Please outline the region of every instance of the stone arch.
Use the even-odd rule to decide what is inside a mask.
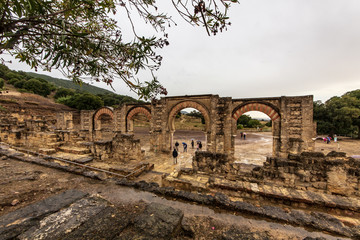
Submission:
[[[131,111],[128,111],[127,118],[128,120],[132,120],[135,115],[139,113],[141,113],[145,115],[150,121],[152,117],[151,114],[150,110],[148,108],[144,107],[140,106],[142,107],[135,107],[129,110]]]
[[[175,129],[174,120],[176,115],[181,109],[188,108],[194,108],[201,112],[201,113],[204,117],[205,121],[205,131],[207,132],[209,131],[210,123],[210,116],[209,112],[206,107],[202,105],[202,104],[195,101],[191,101],[187,100],[176,104],[177,105],[173,106],[169,113],[168,118],[168,126],[170,131],[175,131]]]
[[[279,109],[269,103],[263,102],[246,102],[242,104],[241,104],[234,109],[232,115],[234,127],[233,128],[233,134],[236,135],[236,123],[239,117],[245,113],[251,111],[258,111],[263,113],[269,116],[272,121],[273,125],[272,126],[273,144],[272,149],[272,155],[275,156],[279,150],[281,145],[280,138],[281,133],[280,120],[281,118]],[[235,150],[233,147],[233,151],[235,154]]]
[[[114,113],[113,108],[109,107],[102,107],[97,110],[93,116],[93,138],[97,140],[110,140],[113,138],[115,126],[114,119]]]
[[[126,116],[126,131],[128,132],[132,132],[133,130],[133,122],[134,116],[140,113],[145,115],[148,119],[150,121],[152,117],[151,115],[151,111],[146,107],[142,106],[136,106],[138,107],[134,107],[129,110]]]
[[[253,102],[251,103],[245,103],[240,105],[236,108],[235,108],[233,112],[232,117],[236,121],[240,116],[249,111],[257,111],[262,112],[270,117],[270,118],[273,122],[279,119],[280,119],[280,115],[279,111],[276,107],[272,106],[271,105],[266,103]]]
[[[99,118],[101,115],[106,114],[110,116],[113,121],[114,119],[114,113],[112,108],[110,107],[101,107],[103,108],[99,108],[94,115],[94,121],[96,122]]]

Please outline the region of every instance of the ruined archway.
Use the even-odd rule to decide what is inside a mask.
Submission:
[[[113,138],[115,126],[114,119],[114,113],[113,108],[109,107],[102,107],[96,111],[93,117],[93,123],[95,138],[97,140],[110,140]]]
[[[233,142],[232,146],[234,146],[233,149],[234,155],[235,153],[235,143],[234,145],[236,134],[237,136],[237,120],[244,114],[251,111],[257,111],[263,113],[269,117],[271,119],[272,123],[272,134],[273,138],[272,155],[276,157],[276,153],[279,149],[279,145],[280,143],[279,141],[281,132],[280,131],[280,112],[278,108],[269,103],[253,102],[248,102],[241,104],[234,109],[232,114],[233,124],[233,136],[232,140]]]
[[[150,121],[152,117],[151,115],[151,111],[146,107],[141,106],[139,107],[134,107],[128,111],[126,118],[126,131],[129,132],[133,132],[134,124],[134,117],[139,114],[143,115]]]
[[[128,111],[126,118],[126,132],[134,135],[134,139],[135,138],[140,140],[142,149],[148,151],[150,148],[150,134],[151,118],[152,118],[150,109],[144,106],[135,106]]]
[[[202,104],[198,102],[194,101],[183,101],[178,103],[174,106],[171,109],[168,116],[168,129],[170,133],[169,149],[170,148],[171,150],[174,146],[174,134],[176,130],[175,127],[175,120],[177,113],[181,111],[182,109],[191,108],[198,110],[202,115],[204,117],[205,123],[205,128],[203,132],[204,136],[204,140],[202,142],[201,140],[202,147],[203,145],[202,150],[206,150],[207,143],[207,134],[210,130],[210,117],[209,112],[206,107]],[[186,142],[190,148],[190,141]]]

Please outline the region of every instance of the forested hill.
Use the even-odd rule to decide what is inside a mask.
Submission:
[[[137,103],[142,102],[131,97],[122,95],[119,95],[107,90],[85,84],[80,86],[70,81],[55,78],[45,75],[32,73],[28,73],[21,71],[15,71],[0,63],[0,91],[5,90],[11,86],[19,92],[36,94],[53,100],[57,103],[63,104],[69,107],[78,109],[79,110],[93,110],[103,106],[108,106],[117,107],[125,103]]]
[[[95,95],[100,94],[114,94],[114,93],[108,90],[93,86],[85,83],[80,86],[80,85],[73,82],[69,80],[66,80],[52,77],[47,75],[29,72],[27,72],[27,75],[29,75],[35,78],[40,78],[52,83],[56,86],[59,87],[67,88],[87,92]]]

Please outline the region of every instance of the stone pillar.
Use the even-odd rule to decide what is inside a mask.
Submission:
[[[294,154],[298,154],[304,151],[312,151],[314,148],[314,139],[315,135],[313,119],[313,96],[304,96],[300,97],[281,97],[281,121],[280,150],[279,157],[286,157],[290,153]]]

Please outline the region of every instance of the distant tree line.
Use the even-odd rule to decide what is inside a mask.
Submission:
[[[360,89],[352,91],[346,93],[340,97],[335,96],[331,98],[324,103],[320,101],[314,101],[314,120],[317,124],[317,133],[319,134],[334,135],[332,134],[343,135],[355,135],[360,139]]]
[[[272,122],[270,121],[264,124],[262,122],[257,119],[253,119],[251,116],[244,114],[240,116],[237,121],[237,127],[238,129],[249,128],[255,128],[272,127]]]
[[[10,70],[7,66],[0,64],[0,89],[4,88],[4,83],[12,85],[20,92],[27,92],[37,94],[46,97],[53,93],[53,96],[56,102],[74,108],[81,110],[92,110],[104,106],[111,106],[115,107],[125,103],[137,102],[141,102],[143,101],[136,100],[128,96],[119,95],[110,93],[96,95],[83,91],[66,88],[58,87],[43,78],[34,77],[24,72]]]

